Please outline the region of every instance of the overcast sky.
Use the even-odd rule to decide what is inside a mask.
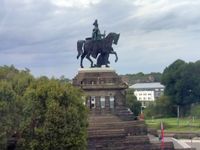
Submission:
[[[73,78],[76,74],[79,67],[80,60],[76,60],[77,51],[76,46],[77,40],[83,39],[92,35],[93,21],[98,18],[99,26],[101,32],[106,31],[106,33],[113,32],[120,33],[120,37],[118,45],[113,46],[119,57],[119,60],[116,64],[112,55],[110,57],[111,66],[120,74],[143,72],[145,73],[154,72],[162,72],[164,68],[177,59],[182,59],[188,62],[191,61],[193,62],[199,60],[200,52],[200,0],[0,0],[0,65],[13,65],[20,69],[29,68],[34,76],[39,76],[43,75],[59,77],[63,75],[69,78]],[[89,62],[85,59],[84,66],[89,67]]]

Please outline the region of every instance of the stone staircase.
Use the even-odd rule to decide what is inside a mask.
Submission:
[[[147,128],[144,122],[144,121],[133,120],[125,121],[120,118],[117,116],[110,114],[99,115],[95,114],[91,114],[89,118],[88,139],[88,149],[91,150],[160,150],[160,143],[150,143],[149,139],[147,135]],[[165,150],[173,150],[173,143],[169,142],[170,143],[165,143]]]

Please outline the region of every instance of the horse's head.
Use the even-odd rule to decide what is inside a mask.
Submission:
[[[117,45],[120,35],[120,34],[113,33],[116,35],[114,35],[114,39],[113,43]]]
[[[113,32],[109,33],[106,37],[106,39],[107,39],[111,41],[115,44],[117,45],[120,35],[121,34],[119,34]]]

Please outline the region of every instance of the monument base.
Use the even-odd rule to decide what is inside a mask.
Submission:
[[[104,113],[113,113],[122,117],[124,116],[124,119],[128,119],[127,115],[131,113],[128,110],[125,106],[125,91],[128,87],[128,85],[122,81],[122,80],[117,74],[114,69],[110,68],[82,68],[78,70],[78,74],[76,76],[73,80],[73,85],[82,89],[86,94],[86,102],[85,102],[88,108],[90,109],[91,113],[95,113],[99,114]]]

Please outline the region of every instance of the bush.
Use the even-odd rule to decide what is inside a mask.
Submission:
[[[154,102],[151,103],[144,111],[145,117],[148,118],[154,117],[155,118],[170,117],[174,116],[173,115],[173,114],[175,107],[172,106],[169,99],[170,99],[170,98],[166,96],[163,96],[161,97]]]
[[[135,116],[138,116],[141,110],[141,102],[137,101],[137,99],[135,95],[134,96],[134,91],[132,89],[128,89],[126,92],[126,106],[132,111]]]

